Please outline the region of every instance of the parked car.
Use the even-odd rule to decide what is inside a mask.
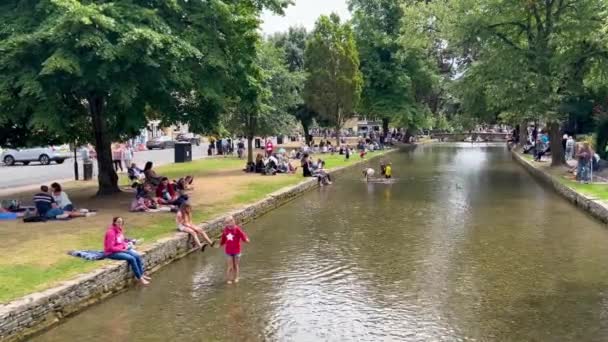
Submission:
[[[201,142],[201,141],[200,137],[193,135],[195,134],[187,133],[182,133],[177,135],[176,140],[179,142],[188,142],[192,144],[192,145],[199,146]]]
[[[67,159],[71,158],[71,154],[68,148],[59,148],[51,146],[47,147],[40,147],[17,149],[4,149],[0,157],[3,163],[8,166],[12,166],[16,163],[22,163],[23,165],[27,165],[31,162],[39,162],[43,165],[48,165],[53,161],[59,164],[63,163]]]
[[[165,136],[160,136],[147,141],[146,146],[149,149],[161,149],[172,148],[175,146],[175,142],[171,137]]]

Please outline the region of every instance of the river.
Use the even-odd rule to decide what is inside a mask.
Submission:
[[[339,177],[335,184],[307,194],[244,227],[253,242],[244,247],[241,283],[227,286],[223,281],[224,257],[220,250],[196,253],[155,274],[151,287],[131,289],[87,310],[33,340],[38,341],[441,341],[608,341],[608,229],[538,183],[514,162],[504,146],[456,144],[422,146],[414,151],[391,154],[395,184],[366,184],[361,180],[359,167]]]

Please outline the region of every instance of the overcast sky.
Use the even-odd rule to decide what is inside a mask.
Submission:
[[[277,16],[265,11],[262,17],[263,22],[262,27],[264,34],[271,34],[276,32],[285,31],[291,26],[295,26],[300,25],[305,27],[308,31],[312,30],[317,19],[320,15],[335,12],[343,19],[349,19],[350,15],[347,4],[347,0],[295,0],[295,5],[289,7],[286,11],[285,16]]]

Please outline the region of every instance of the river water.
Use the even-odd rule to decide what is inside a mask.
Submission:
[[[396,184],[367,184],[362,181],[358,167],[341,176],[334,185],[311,192],[244,227],[253,242],[244,249],[241,283],[229,286],[223,283],[224,257],[220,250],[191,255],[156,274],[149,288],[135,288],[91,308],[35,339],[39,341],[462,341],[608,341],[608,229],[539,184],[515,163],[503,146],[461,144],[423,146],[414,151],[391,154]]]

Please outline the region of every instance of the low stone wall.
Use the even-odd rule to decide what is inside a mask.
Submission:
[[[519,153],[512,151],[512,155],[515,161],[522,165],[532,175],[544,183],[552,187],[556,191],[577,206],[583,209],[599,220],[605,223],[608,223],[608,204],[596,198],[582,194],[562,183],[555,177],[540,169],[534,166],[531,161],[527,160]]]
[[[26,296],[7,304],[0,305],[0,341],[18,341],[43,331],[58,323],[65,318],[78,312],[85,308],[125,289],[134,282],[132,273],[126,262],[115,262],[105,266],[71,280],[63,282],[60,286]],[[232,215],[240,222],[248,222],[288,202],[306,192],[318,186],[316,179],[309,178],[294,186],[282,189],[269,195],[264,199],[202,224],[203,228],[212,235],[220,234],[224,220],[227,215]],[[146,270],[153,272],[166,265],[185,256],[190,253],[188,235],[184,233],[176,233],[174,236],[160,240],[140,251],[144,261]],[[359,161],[353,164],[331,170],[331,175],[337,175],[354,166],[385,155],[386,154],[371,155],[367,160]],[[416,148],[412,146],[407,149]]]

